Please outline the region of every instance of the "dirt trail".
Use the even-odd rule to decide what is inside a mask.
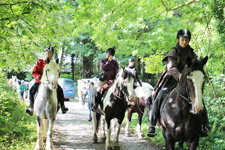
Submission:
[[[66,114],[62,114],[61,111],[58,112],[55,124],[54,125],[53,140],[55,149],[60,150],[104,150],[105,148],[105,143],[92,144],[92,139],[91,141],[92,133],[92,123],[88,121],[88,114],[89,112],[87,107],[83,107],[79,102],[69,101],[64,103],[69,109],[70,110]],[[157,150],[160,148],[156,148],[150,145],[148,141],[144,140],[140,140],[136,137],[133,134],[132,137],[128,137],[124,136],[124,127],[122,127],[119,138],[120,150]]]

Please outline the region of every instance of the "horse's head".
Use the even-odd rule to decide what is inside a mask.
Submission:
[[[134,70],[127,68],[122,68],[119,72],[117,77],[118,81],[118,86],[119,84],[120,89],[122,89],[129,100],[131,101],[135,98],[134,89],[134,84],[136,79],[136,75],[135,70]]]
[[[180,82],[179,86],[186,86],[186,88],[183,88],[187,94],[189,98],[191,105],[192,103],[192,108],[191,112],[195,114],[196,114],[200,113],[203,109],[204,108],[203,101],[203,92],[205,77],[205,73],[203,69],[203,68],[206,63],[208,59],[207,55],[205,58],[200,61],[196,59],[191,60],[189,57],[187,58],[186,62],[187,66],[185,66],[184,70],[183,70],[181,78],[179,84]]]
[[[59,74],[58,59],[57,59],[55,63],[53,60],[47,59],[46,64],[43,70],[43,74],[41,79],[41,83],[48,84],[50,89],[56,89],[57,87]]]

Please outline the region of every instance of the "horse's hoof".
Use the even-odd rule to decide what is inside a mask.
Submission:
[[[120,146],[119,145],[115,145],[114,148],[114,150],[120,150]]]
[[[110,146],[108,146],[107,145],[106,150],[112,150],[112,147]]]
[[[105,143],[106,139],[106,137],[104,137],[100,139],[101,144],[102,143]]]
[[[97,144],[97,139],[93,139],[92,142],[93,144]]]

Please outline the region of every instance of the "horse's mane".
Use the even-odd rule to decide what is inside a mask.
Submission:
[[[55,61],[51,60],[50,59],[49,63],[47,63],[43,69],[43,73],[41,81],[42,79],[43,81],[41,82],[45,82],[46,78],[46,70],[48,69],[50,71],[54,70],[57,71],[57,72],[54,73],[57,73],[57,78],[58,76],[58,68],[59,69],[58,65]]]
[[[134,78],[136,74],[136,73],[135,69],[131,69],[126,67],[127,68],[124,68],[120,69],[118,73],[117,72],[116,81],[115,79],[114,83],[112,87],[113,87],[113,91],[116,87],[117,84],[120,90],[122,90],[122,85],[123,79],[126,73],[126,76],[128,79],[129,82],[132,77]]]

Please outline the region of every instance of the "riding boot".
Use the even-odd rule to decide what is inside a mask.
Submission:
[[[92,111],[98,112],[99,113],[103,115],[104,115],[104,111],[100,109],[98,109],[98,105],[100,104],[101,100],[101,94],[97,92],[96,91],[95,102],[94,100],[95,103],[93,107],[92,106]]]
[[[29,96],[30,104],[29,108],[28,108],[24,111],[29,114],[31,116],[33,116],[33,113],[34,109],[33,111],[34,105],[34,97],[33,96]]]
[[[203,101],[204,107],[203,112],[202,112],[203,126],[201,133],[202,138],[203,137],[205,137],[209,136],[209,134],[210,130],[208,117],[206,108],[204,103]]]
[[[153,104],[153,106],[151,111],[150,120],[150,124],[148,129],[147,136],[152,137],[154,137],[156,135],[155,130],[155,128],[159,114],[159,111],[161,104],[167,93],[168,92],[164,90],[160,90]]]

